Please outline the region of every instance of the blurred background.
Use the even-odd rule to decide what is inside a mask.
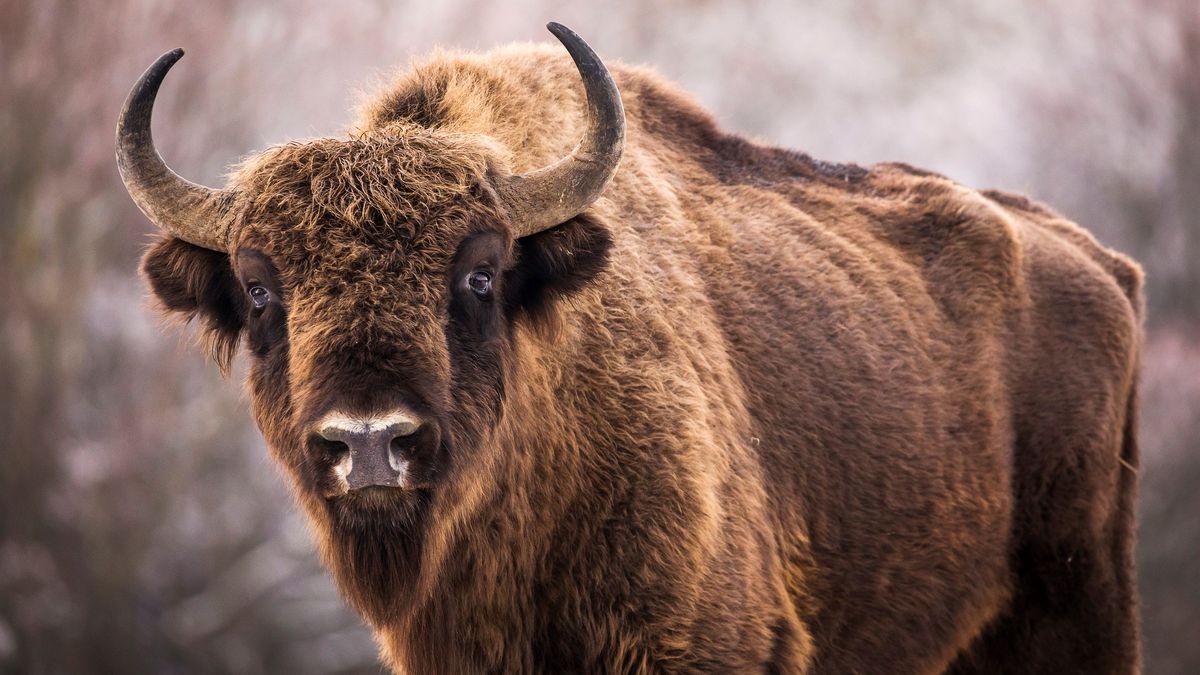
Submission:
[[[794,0],[610,2],[566,9],[546,0],[492,3],[477,0],[260,3],[251,0],[163,3],[146,0],[0,0],[0,671],[18,673],[372,673],[380,670],[369,633],[337,597],[249,417],[238,366],[226,381],[183,331],[153,314],[135,266],[152,230],[121,187],[113,158],[116,114],[134,79],[163,51],[181,45],[189,52],[165,85],[156,117],[158,147],[177,170],[193,180],[219,186],[224,168],[244,154],[291,138],[341,133],[361,92],[434,46],[481,49],[516,40],[551,40],[542,26],[553,18],[577,29],[606,59],[651,65],[695,95],[728,129],[830,160],[861,163],[896,159],[938,171],[971,186],[1013,189],[1047,202],[1146,266],[1150,307],[1144,365],[1139,554],[1147,673],[1200,673],[1200,4],[1194,0],[1059,0],[798,2]]]

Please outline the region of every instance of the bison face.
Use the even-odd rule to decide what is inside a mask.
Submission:
[[[511,343],[511,318],[521,303],[505,295],[516,272],[514,242],[485,175],[472,167],[486,167],[485,157],[431,138],[377,138],[318,142],[278,149],[261,158],[243,178],[246,192],[254,195],[230,260],[245,307],[244,324],[253,363],[249,382],[258,422],[280,459],[290,468],[301,490],[321,500],[336,522],[375,517],[372,511],[395,508],[408,520],[428,504],[439,482],[449,480],[465,452],[476,452],[501,415]]]
[[[244,203],[226,255],[168,237],[152,248],[142,263],[148,281],[167,309],[204,317],[210,342],[221,362],[227,362],[240,337],[249,353],[249,386],[254,415],[276,457],[286,466],[305,504],[333,528],[375,527],[379,521],[408,524],[409,536],[440,491],[453,484],[464,466],[489,462],[490,434],[503,415],[521,326],[545,327],[556,299],[578,290],[603,268],[610,240],[607,229],[585,214],[540,233],[515,239],[510,218],[500,202],[489,148],[427,135],[392,134],[286,145],[260,155],[235,176]]]
[[[118,123],[117,159],[126,187],[141,210],[166,233],[143,259],[143,272],[166,310],[204,319],[208,346],[225,367],[241,340],[251,354],[249,385],[255,418],[321,533],[327,558],[352,602],[372,621],[383,621],[397,605],[397,575],[414,570],[430,512],[462,514],[489,489],[503,489],[486,476],[502,451],[492,439],[521,375],[517,366],[522,326],[547,325],[556,298],[577,291],[603,268],[610,242],[607,230],[584,212],[599,197],[617,169],[624,143],[624,112],[616,85],[593,51],[565,26],[550,24],[580,71],[586,95],[583,136],[571,153],[537,170],[515,175],[506,166],[512,155],[483,133],[455,131],[452,123],[390,116],[347,139],[321,139],[275,147],[248,161],[222,190],[195,185],[175,174],[155,151],[150,126],[154,99],[166,73],[182,55],[181,49],[163,55],[133,86]]]
[[[383,170],[395,171],[396,157],[412,149],[413,141],[392,139],[378,164],[366,159],[363,139],[288,146],[266,153],[238,176],[247,199],[228,253],[217,253],[166,235],[143,258],[143,273],[165,309],[203,320],[203,333],[219,363],[227,365],[240,342],[247,352],[252,412],[275,458],[285,467],[298,498],[320,531],[326,557],[348,598],[370,621],[385,622],[404,604],[404,574],[417,572],[426,534],[439,509],[456,513],[468,492],[476,497],[503,486],[488,483],[489,468],[504,463],[494,433],[521,378],[517,358],[523,338],[543,340],[552,329],[560,299],[581,289],[604,268],[610,243],[608,230],[592,217],[583,214],[543,232],[516,239],[510,217],[499,207],[483,155],[422,146],[408,173],[394,180],[358,182]],[[358,157],[350,171],[341,162]]]

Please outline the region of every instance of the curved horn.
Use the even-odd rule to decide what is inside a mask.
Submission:
[[[167,72],[183,55],[183,50],[176,49],[163,55],[143,73],[130,92],[121,113],[117,130],[117,163],[126,189],[142,212],[154,223],[171,234],[192,244],[217,251],[226,251],[233,193],[225,190],[217,190],[192,183],[179,176],[166,165],[156,150],[151,133],[151,115],[157,92]]]
[[[551,22],[546,27],[566,48],[575,62],[584,83],[587,102],[587,124],[585,134],[571,154],[548,166],[530,173],[515,176],[501,190],[501,196],[513,219],[517,237],[528,236],[560,224],[579,214],[599,197],[615,173],[624,148],[625,134],[625,116],[620,94],[610,74],[593,50],[575,33],[561,24]]]

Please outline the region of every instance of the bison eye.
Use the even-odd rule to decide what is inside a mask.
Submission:
[[[489,295],[491,291],[492,281],[492,276],[489,272],[481,270],[476,270],[467,277],[467,284],[472,291],[477,295],[481,297],[485,297]]]
[[[254,285],[249,288],[248,292],[252,301],[253,305],[256,310],[261,310],[266,307],[270,300],[270,291],[261,285]]]

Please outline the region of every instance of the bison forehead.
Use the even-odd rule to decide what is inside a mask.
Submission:
[[[406,238],[401,227],[387,241],[364,241],[365,237],[329,241],[321,249],[307,251],[303,263],[294,265],[285,282],[289,313],[289,331],[299,351],[309,352],[315,359],[328,352],[392,346],[439,354],[445,339],[442,335],[453,247],[446,244],[450,237],[423,244]]]
[[[449,271],[445,258],[425,251],[408,255],[395,255],[349,261],[325,254],[314,258],[313,269],[303,276],[298,275],[288,291],[292,328],[297,332],[316,327],[362,342],[372,343],[384,339],[415,339],[415,333],[430,328],[440,329],[447,300]]]
[[[498,228],[502,218],[487,180],[495,174],[496,154],[485,139],[414,128],[386,133],[375,131],[343,139],[318,139],[274,147],[247,161],[232,178],[245,196],[237,246],[260,248],[272,254],[278,265],[305,265],[317,258],[340,260],[342,266],[422,253],[447,254],[467,232],[489,222]]]

